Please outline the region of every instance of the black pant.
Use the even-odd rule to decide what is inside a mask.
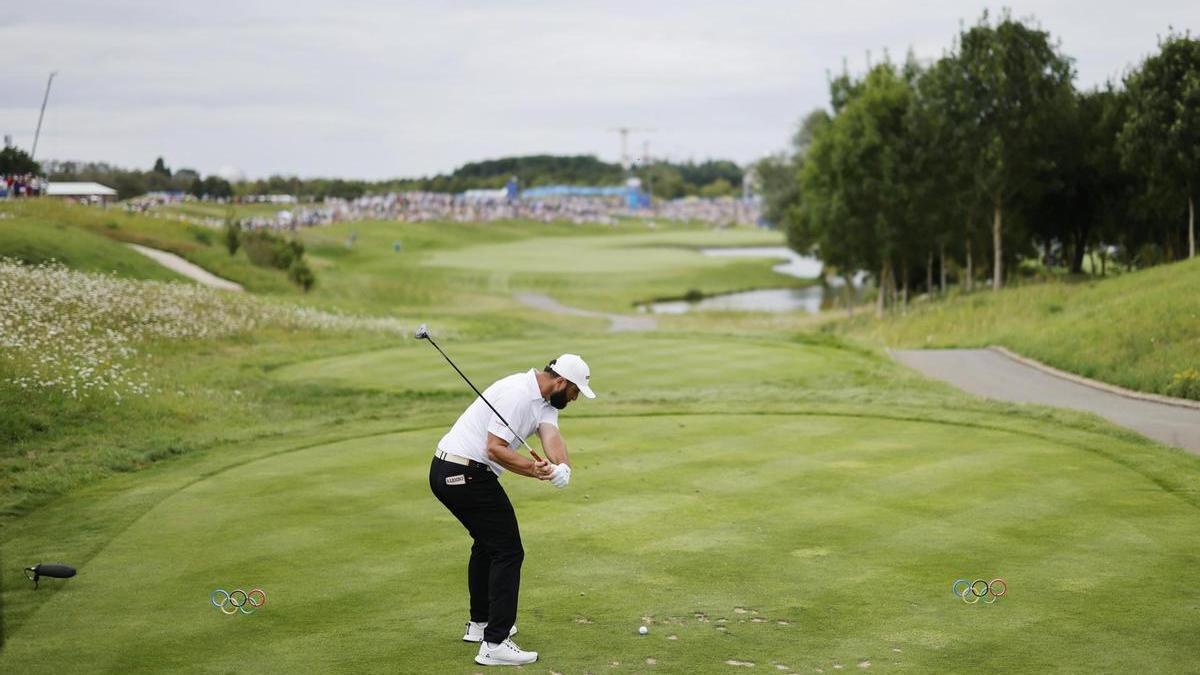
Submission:
[[[496,474],[485,468],[469,467],[434,457],[430,470],[430,485],[434,494],[467,529],[474,541],[468,567],[468,585],[470,596],[470,619],[476,622],[488,622],[483,638],[492,644],[505,641],[516,618],[521,568],[524,554],[515,512]]]

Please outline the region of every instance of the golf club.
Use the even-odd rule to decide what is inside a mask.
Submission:
[[[502,415],[483,395],[480,391],[436,343],[429,334],[426,324],[421,324],[414,333],[414,338],[427,340],[445,359],[497,416],[504,424],[521,442],[536,461],[543,461],[536,451],[531,448],[522,436],[515,431]]]

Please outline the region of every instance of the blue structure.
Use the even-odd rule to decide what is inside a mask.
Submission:
[[[520,194],[521,199],[538,199],[576,197],[619,197],[623,199],[627,207],[633,209],[650,207],[650,197],[640,188],[640,184],[631,184],[624,186],[579,186],[565,185],[543,186],[523,190]]]

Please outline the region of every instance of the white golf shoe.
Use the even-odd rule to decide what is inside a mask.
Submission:
[[[461,640],[466,642],[479,643],[484,640],[484,632],[488,622],[480,622],[468,621],[466,627],[466,632]],[[509,635],[510,637],[518,632],[515,624],[510,628]]]
[[[507,639],[503,642],[498,644],[482,642],[478,653],[474,660],[478,665],[522,665],[535,662],[539,656],[537,652],[521,650],[511,639]]]

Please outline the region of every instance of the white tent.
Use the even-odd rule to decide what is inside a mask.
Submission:
[[[117,191],[101,184],[93,182],[49,182],[45,194],[49,196],[84,198],[90,197],[103,198],[111,198],[116,197]]]

